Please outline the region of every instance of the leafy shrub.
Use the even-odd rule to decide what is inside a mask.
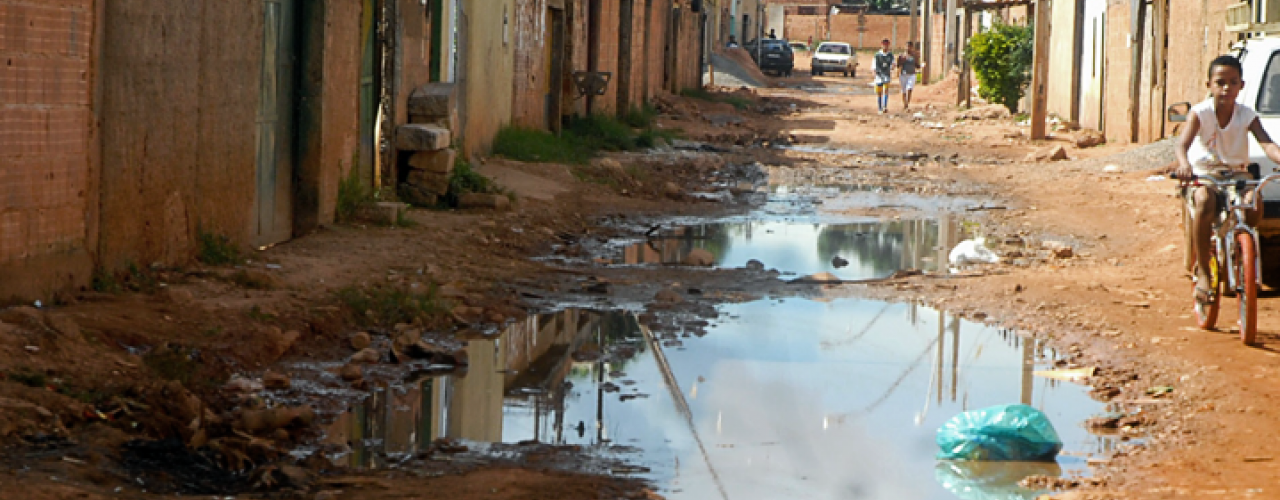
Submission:
[[[493,142],[493,153],[513,160],[529,162],[545,162],[575,164],[582,164],[589,160],[592,153],[585,145],[575,143],[570,138],[558,136],[546,131],[521,127],[505,127],[498,132]]]
[[[1030,79],[1030,73],[1033,57],[1033,29],[1029,26],[1018,26],[997,21],[990,29],[971,38],[967,53],[978,79],[980,96],[989,101],[1001,104],[1008,108],[1011,113],[1016,113],[1018,104]]]
[[[203,263],[215,266],[237,264],[243,259],[238,247],[226,236],[202,231],[198,231],[199,249],[198,259]]]

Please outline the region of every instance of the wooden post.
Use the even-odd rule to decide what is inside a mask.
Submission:
[[[1164,112],[1166,93],[1166,80],[1165,61],[1167,56],[1168,16],[1168,4],[1166,0],[1156,0],[1152,2],[1154,11],[1152,22],[1153,38],[1151,62],[1152,80],[1153,86],[1151,100],[1152,132],[1154,138],[1165,138],[1165,125]]]
[[[910,42],[914,42],[918,40],[919,32],[919,14],[920,0],[910,0],[909,4],[910,12],[910,23],[909,27],[910,33],[908,38]]]
[[[1032,73],[1031,126],[1031,139],[1036,140],[1042,140],[1046,138],[1047,132],[1047,82],[1049,57],[1050,23],[1051,11],[1048,0],[1035,0],[1034,52]]]
[[[965,50],[964,55],[961,59],[961,72],[959,80],[957,100],[957,105],[964,104],[967,108],[971,108],[971,72],[970,61]],[[967,46],[968,41],[971,35],[973,13],[972,9],[966,8],[964,12],[964,19],[962,31],[960,33],[958,52],[964,50]]]
[[[926,64],[925,69],[920,76],[921,84],[927,84],[931,82],[930,72],[934,66],[935,61],[932,60],[933,30],[932,31],[934,3],[937,0],[923,0],[924,7],[921,14],[924,17],[923,22],[923,32],[921,36],[922,52],[922,59]]]
[[[1130,36],[1132,43],[1130,74],[1130,98],[1129,107],[1130,129],[1130,141],[1134,143],[1139,142],[1141,120],[1140,115],[1142,107],[1140,103],[1142,86],[1142,59],[1145,36],[1144,30],[1145,24],[1146,6],[1145,2],[1133,2],[1131,9],[1131,29]]]
[[[957,48],[957,25],[955,17],[956,13],[956,0],[946,0],[944,27],[944,37],[945,41],[944,50],[944,72],[943,79],[951,71],[956,61],[955,57]]]

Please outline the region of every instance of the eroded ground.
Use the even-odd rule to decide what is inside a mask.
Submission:
[[[41,309],[20,306],[0,312],[0,434],[6,437],[0,464],[0,498],[142,498],[173,493],[275,498],[644,498],[664,494],[663,478],[646,477],[636,453],[594,454],[586,417],[551,426],[571,439],[530,431],[530,442],[470,417],[424,424],[420,417],[441,414],[426,406],[410,424],[427,426],[398,435],[395,421],[352,417],[433,401],[385,388],[436,387],[449,381],[496,384],[475,402],[456,395],[451,405],[486,407],[501,420],[513,386],[532,396],[578,364],[603,366],[635,358],[638,350],[599,341],[571,342],[559,365],[498,366],[465,345],[481,343],[535,315],[565,309],[626,312],[678,365],[698,341],[729,336],[734,308],[761,301],[856,304],[879,299],[890,307],[926,307],[991,331],[1015,331],[1052,354],[1046,368],[1097,368],[1085,391],[1115,414],[1116,443],[1066,472],[1038,470],[1040,486],[1079,486],[1073,494],[1113,498],[1271,498],[1279,494],[1274,428],[1280,419],[1275,386],[1280,315],[1267,293],[1260,304],[1260,348],[1244,348],[1231,333],[1193,330],[1189,282],[1181,264],[1179,214],[1171,182],[1147,180],[1169,160],[1154,148],[1076,148],[1065,131],[1055,140],[1034,144],[1011,118],[961,120],[946,102],[955,91],[944,84],[920,90],[914,110],[877,115],[864,78],[795,77],[783,88],[735,93],[752,101],[750,109],[686,98],[662,99],[660,123],[694,142],[643,154],[613,154],[588,166],[536,165],[489,158],[479,169],[518,195],[512,212],[412,211],[408,227],[345,223],[224,265],[138,271],[99,279],[98,290],[67,295]],[[808,220],[846,224],[826,237],[857,238],[860,233],[915,231],[948,219],[961,237],[981,234],[1003,259],[954,274],[941,268],[947,250],[937,243],[894,265],[838,267],[824,254],[804,264],[761,247],[740,246],[713,268],[689,255],[690,228],[716,219],[766,234]],[[1026,155],[1063,145],[1071,161],[1027,162]],[[732,471],[707,493],[733,499]],[[703,443],[705,457],[727,452],[731,441]],[[1234,324],[1233,301],[1226,299],[1221,325]],[[660,398],[619,389],[648,405]],[[478,449],[472,440],[509,442]],[[811,378],[832,378],[843,372],[817,372]],[[384,436],[372,449],[361,438]],[[701,410],[685,401],[685,417]]]

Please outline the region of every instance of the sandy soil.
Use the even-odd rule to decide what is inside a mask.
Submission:
[[[1102,498],[1278,498],[1277,441],[1268,431],[1280,426],[1279,389],[1267,383],[1280,375],[1280,314],[1269,293],[1260,303],[1260,348],[1245,348],[1230,331],[1206,332],[1192,329],[1190,283],[1181,265],[1179,214],[1170,182],[1147,182],[1149,171],[1161,168],[1117,145],[1077,150],[1066,132],[1036,143],[1011,119],[957,120],[947,89],[923,90],[909,113],[895,94],[888,115],[875,114],[874,97],[859,91],[826,93],[795,89],[799,85],[840,89],[867,84],[864,63],[857,78],[796,76],[777,80],[784,88],[734,92],[755,102],[747,112],[727,104],[672,97],[660,99],[661,127],[680,129],[686,139],[714,144],[723,151],[613,154],[588,166],[526,164],[490,158],[479,169],[518,195],[511,212],[414,210],[409,228],[348,222],[252,255],[240,265],[153,269],[100,280],[100,290],[65,295],[54,308],[15,307],[0,312],[0,444],[0,498],[142,498],[183,489],[192,470],[246,470],[226,477],[225,486],[264,497],[329,498],[654,498],[642,483],[534,461],[427,469],[436,473],[344,471],[312,461],[294,462],[283,452],[314,437],[316,415],[305,408],[269,410],[227,380],[235,373],[252,382],[281,383],[272,373],[283,361],[348,359],[355,331],[390,337],[410,328],[438,341],[496,327],[605,282],[614,287],[607,300],[649,302],[666,282],[695,279],[677,269],[636,270],[593,259],[592,245],[611,237],[641,234],[652,217],[740,212],[759,200],[744,189],[728,203],[703,201],[690,193],[734,187],[749,171],[729,167],[756,162],[794,172],[833,166],[885,183],[918,182],[921,192],[985,193],[992,210],[970,213],[1007,261],[961,279],[910,276],[870,285],[826,285],[831,293],[921,300],[979,320],[1016,327],[1051,339],[1073,366],[1096,366],[1095,395],[1138,417],[1147,441],[1098,464],[1097,481],[1074,494]],[[418,296],[434,286],[438,303],[414,317],[382,319],[342,297],[373,296],[380,290]],[[747,280],[728,272],[705,274],[703,308],[717,300],[744,300],[744,293],[716,293],[717,287],[762,291],[777,285],[770,277]],[[819,145],[910,161],[866,162],[820,153],[762,148],[787,144]],[[1027,154],[1062,145],[1072,161],[1028,162]],[[1078,159],[1114,157],[1117,173]],[[128,445],[133,439],[173,439],[168,447]],[[1225,299],[1221,325],[1233,325],[1235,301]],[[654,312],[647,321],[669,321]]]

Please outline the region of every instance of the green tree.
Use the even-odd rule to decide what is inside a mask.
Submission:
[[[979,95],[986,100],[1004,105],[1013,113],[1017,113],[1018,104],[1030,79],[1030,71],[1033,59],[1033,29],[1029,26],[1020,26],[1008,24],[998,20],[990,29],[971,38],[967,52],[968,56],[979,82]]]

